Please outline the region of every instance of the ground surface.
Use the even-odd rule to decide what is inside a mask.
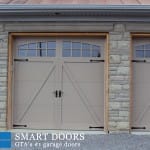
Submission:
[[[109,135],[97,135],[87,136],[87,140],[85,142],[86,144],[81,148],[84,150],[150,150],[150,135],[140,135],[122,134],[113,134]]]
[[[85,139],[80,141],[76,140],[61,140],[63,141],[57,140],[51,140],[51,134],[50,134],[48,139],[43,141],[39,141],[40,144],[41,142],[41,147],[36,147],[29,148],[29,146],[27,146],[27,148],[20,147],[20,144],[18,148],[13,148],[11,149],[18,150],[60,150],[150,150],[150,135],[142,135],[124,134],[87,134],[85,135]],[[32,143],[33,145],[38,141],[25,141]],[[18,141],[13,140],[13,144]],[[68,145],[63,145],[67,142]],[[47,145],[51,143],[53,145]]]

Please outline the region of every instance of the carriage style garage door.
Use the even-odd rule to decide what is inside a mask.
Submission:
[[[150,38],[135,38],[133,42],[134,50],[133,70],[133,108],[132,123],[133,129],[136,129],[146,131],[150,131]]]
[[[35,38],[25,37],[27,38],[16,38],[14,46],[14,72],[13,79],[13,126],[16,128],[43,129],[69,129],[82,130],[99,129],[104,126],[104,48],[105,38],[75,38],[71,37],[57,38],[46,37],[40,38],[35,37]]]

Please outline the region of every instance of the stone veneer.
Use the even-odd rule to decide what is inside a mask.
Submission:
[[[130,53],[131,55],[130,48],[130,33],[125,31],[125,26],[122,24],[116,24],[114,27],[114,31],[109,33],[110,34],[109,57],[109,107],[109,130],[129,130],[129,125],[130,115],[129,111],[130,105]]]
[[[8,49],[8,32],[6,32],[0,31],[0,129],[2,128],[6,128],[6,114],[7,98],[7,71]]]

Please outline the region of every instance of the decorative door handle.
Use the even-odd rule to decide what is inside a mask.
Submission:
[[[58,93],[60,99],[61,96],[62,98],[63,93],[60,89]]]
[[[60,89],[59,91],[57,90],[55,91],[54,92],[56,99],[57,97],[61,98],[63,94],[63,93]]]
[[[57,90],[55,91],[54,92],[56,99],[58,96],[58,91]]]

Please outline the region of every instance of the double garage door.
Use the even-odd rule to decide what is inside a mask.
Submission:
[[[42,38],[34,37],[27,37],[25,38],[16,38],[14,44],[14,64],[13,87],[13,124],[14,128],[43,129],[70,129],[81,130],[102,129],[104,125],[104,49],[105,39],[101,38],[78,38],[66,37],[62,38],[40,37]]]

